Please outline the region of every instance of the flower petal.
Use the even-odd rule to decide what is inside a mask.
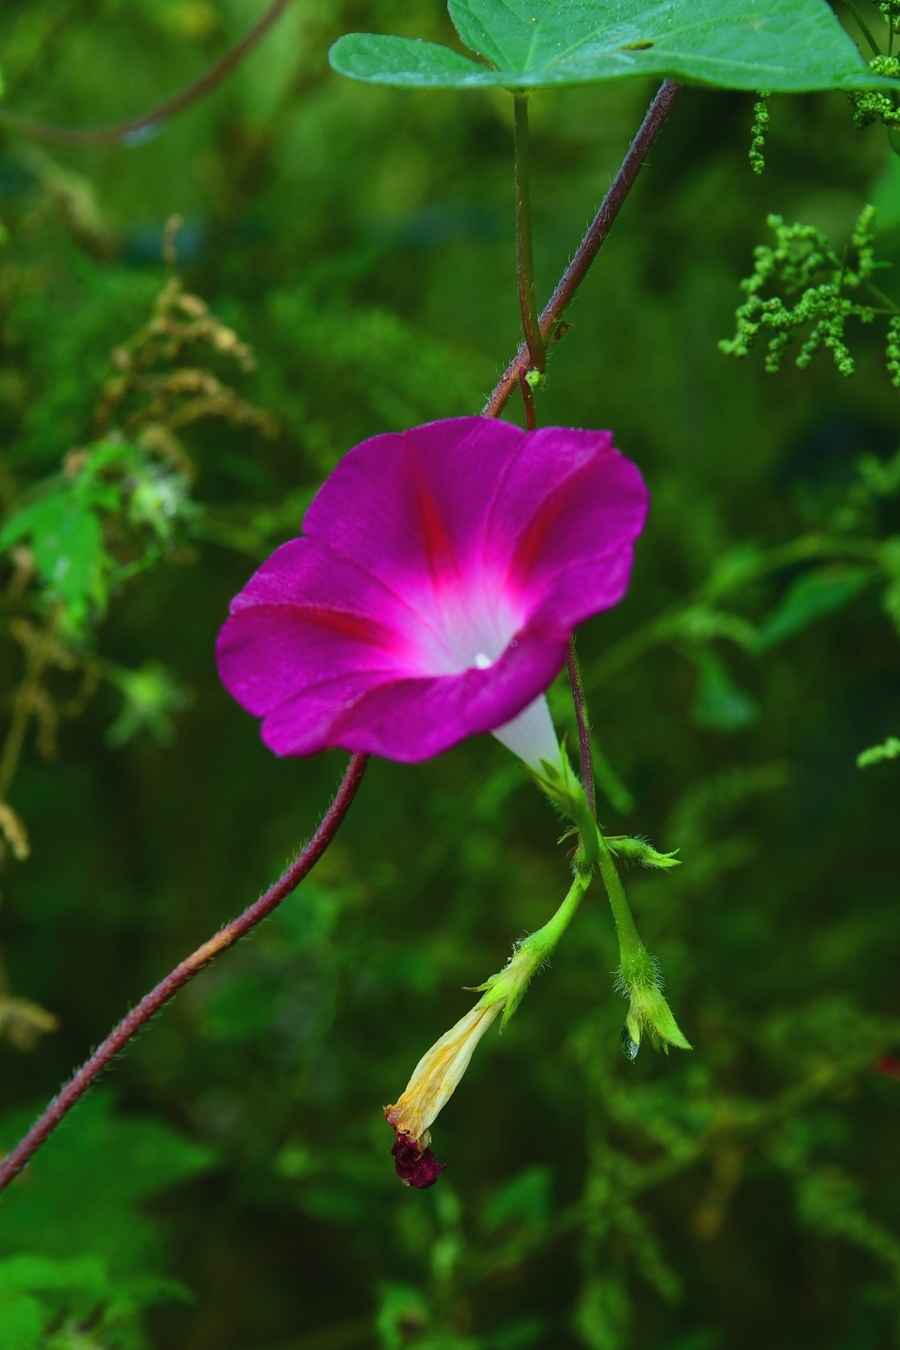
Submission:
[[[427,582],[451,581],[480,552],[490,507],[525,439],[525,433],[510,424],[480,417],[464,417],[432,423],[401,433],[390,433],[367,440],[350,451],[316,496],[303,522],[306,535],[326,542],[336,550],[370,570],[388,586],[406,595],[419,594]]]
[[[378,683],[338,717],[334,727],[332,744],[351,751],[364,751],[402,762],[418,762],[445,751],[469,735],[488,732],[509,722],[551,684],[565,662],[568,634],[534,622],[521,632],[500,659],[488,670],[470,669],[459,675]]]
[[[337,707],[343,707],[351,691],[340,688],[341,678],[379,671],[384,677],[416,675],[446,656],[440,633],[428,628],[406,604],[367,573],[317,540],[297,539],[282,545],[257,572],[231,604],[231,615],[219,635],[217,653],[220,675],[228,690],[253,714],[262,716],[307,689],[331,682]]]
[[[260,605],[285,604],[319,610],[331,609],[371,620],[375,626],[392,631],[397,637],[397,650],[415,664],[417,650],[425,643],[426,662],[443,648],[443,635],[439,627],[431,627],[403,596],[381,583],[370,567],[355,563],[320,540],[304,537],[283,543],[258,570],[230,604],[230,616]]]
[[[381,687],[393,688],[395,683],[381,672],[368,671],[355,674],[348,672],[341,676],[304,688],[275,707],[262,718],[261,735],[264,744],[278,756],[304,756],[318,753],[325,749],[346,743],[338,738],[335,728],[343,715],[368,693]]]
[[[594,582],[584,591],[579,608],[582,618],[609,607],[622,597],[619,571],[606,587],[599,570],[592,571],[584,565],[616,556],[633,543],[643,527],[648,507],[648,494],[638,469],[613,447],[611,433],[562,428],[545,428],[528,435],[493,506],[488,524],[489,547],[494,550],[495,566],[506,563],[512,583],[526,591],[534,608],[553,580],[574,567]]]
[[[623,597],[628,587],[635,549],[629,544],[611,552],[586,561],[574,561],[557,573],[544,593],[535,614],[535,619],[560,623],[570,632],[587,619],[616,605]]]

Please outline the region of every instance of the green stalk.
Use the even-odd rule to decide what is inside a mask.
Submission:
[[[656,1048],[692,1048],[678,1026],[662,992],[662,982],[658,965],[640,937],[608,843],[599,826],[582,787],[563,752],[560,766],[543,763],[543,774],[531,771],[536,783],[576,826],[581,840],[574,859],[576,878],[562,906],[547,926],[524,943],[503,975],[509,976],[521,957],[528,967],[528,979],[552,949],[573,914],[595,868],[600,872],[612,912],[618,940],[620,962],[619,973],[620,991],[630,999],[622,1036],[623,1047],[630,1060],[637,1055],[645,1031]],[[508,982],[500,992],[495,979],[487,985],[492,1003],[501,995],[509,998],[504,1020],[512,1013],[528,983],[518,980],[514,997]],[[653,857],[652,866],[673,867],[672,856],[649,850]]]
[[[881,56],[881,51],[868,27],[865,22],[854,0],[847,0],[849,6],[853,14],[855,20],[862,34],[868,43],[872,51],[874,56]]]
[[[533,254],[533,240],[530,177],[530,152],[528,118],[528,94],[514,94],[515,120],[515,171],[518,291],[524,334],[532,368],[543,374],[546,362],[545,348],[537,311]]]
[[[655,978],[655,970],[653,961],[638,932],[617,868],[605,839],[598,827],[599,855],[598,866],[610,904],[618,938],[623,979],[629,982],[633,979]]]
[[[610,849],[600,829],[584,788],[571,769],[567,756],[563,754],[562,773],[552,778],[533,775],[539,786],[571,820],[578,830],[580,841],[575,858],[576,878],[589,877],[594,868],[598,869],[607,892],[615,923],[623,966],[636,971],[642,970],[646,963],[652,971],[653,964],[639,935]]]
[[[569,925],[586,891],[592,882],[589,874],[578,874],[574,880],[566,896],[555,913],[545,925],[527,938],[521,945],[520,950],[527,948],[542,962],[550,956]]]
[[[504,1003],[501,1031],[505,1028],[525,994],[534,975],[549,959],[573,918],[592,879],[590,871],[577,872],[567,894],[555,913],[547,923],[519,943],[513,955],[504,969],[477,988],[484,991],[479,1007],[487,1008],[499,1003]]]

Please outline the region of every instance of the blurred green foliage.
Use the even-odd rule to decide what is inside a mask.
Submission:
[[[159,1275],[161,1236],[153,1222],[139,1208],[142,1199],[208,1168],[215,1160],[211,1150],[190,1141],[154,1118],[114,1116],[108,1095],[97,1095],[82,1105],[75,1129],[57,1133],[47,1146],[40,1170],[12,1191],[5,1204],[0,1242],[0,1344],[5,1350],[74,1349],[79,1346],[144,1347],[140,1310],[159,1302],[191,1297],[184,1287]],[[2,1124],[4,1144],[17,1138],[30,1123],[30,1112],[6,1117]]]
[[[881,124],[858,130],[845,94],[771,98],[763,175],[748,166],[755,96],[686,89],[578,300],[537,401],[541,421],[610,428],[650,482],[654,504],[626,601],[578,635],[595,732],[604,824],[679,851],[674,871],[627,871],[629,893],[693,1052],[623,1060],[611,919],[594,893],[502,1040],[489,1035],[434,1134],[446,1171],[431,1192],[404,1191],[393,1174],[381,1104],[396,1099],[420,1053],[468,1007],[474,985],[556,907],[567,877],[554,819],[502,747],[483,737],[416,768],[375,762],[337,842],[297,895],[156,1019],[0,1202],[0,1346],[255,1350],[595,1348],[599,1350],[882,1350],[900,1337],[900,1092],[896,835],[898,768],[891,749],[855,767],[866,747],[891,747],[900,731],[897,624],[900,619],[900,410],[874,323],[852,333],[853,379],[822,362],[769,374],[755,352],[739,365],[720,354],[769,213],[813,229],[842,260],[867,202],[881,210],[878,287],[899,304],[900,180]],[[375,432],[478,409],[517,342],[510,99],[501,92],[404,92],[353,84],[328,70],[328,45],[352,28],[455,42],[438,0],[298,0],[232,79],[142,145],[65,149],[4,135],[0,157],[0,486],[4,556],[0,824],[8,849],[0,913],[3,1148],[144,989],[256,895],[319,819],[345,758],[276,762],[216,681],[212,645],[230,599],[273,545],[295,532],[316,486],[351,444]],[[252,0],[8,0],[0,17],[6,107],[59,124],[96,125],[139,113],[191,79],[262,13]],[[646,108],[652,83],[541,92],[531,107],[539,290],[554,285]],[[574,732],[562,683],[551,694],[559,723]]]

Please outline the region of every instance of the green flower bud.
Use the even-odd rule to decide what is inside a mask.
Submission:
[[[622,1035],[622,1049],[630,1060],[636,1058],[644,1033],[648,1035],[654,1048],[668,1053],[669,1045],[688,1050],[692,1048],[677,1024],[661,989],[661,978],[656,960],[644,949],[643,960],[629,962],[630,969],[620,968],[617,978],[617,986],[620,992],[629,999],[629,1007]]]

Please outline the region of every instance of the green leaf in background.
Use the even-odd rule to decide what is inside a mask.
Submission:
[[[103,1261],[89,1256],[61,1262],[43,1256],[22,1254],[0,1262],[0,1350],[100,1350],[100,1346],[125,1350],[146,1346],[140,1323],[140,1310],[170,1298],[184,1297],[184,1289],[168,1281],[141,1280],[120,1284],[110,1281]],[[89,1341],[84,1335],[89,1324],[91,1333]]]
[[[0,550],[28,538],[31,542],[37,569],[49,593],[64,606],[70,628],[76,631],[82,629],[91,610],[104,611],[107,598],[107,580],[111,562],[104,548],[100,524],[89,504],[76,498],[64,487],[26,506],[11,519],[0,533]]]
[[[546,1220],[551,1210],[552,1177],[549,1170],[542,1166],[533,1166],[516,1175],[497,1190],[487,1203],[482,1216],[482,1222],[491,1231],[507,1223],[514,1222],[530,1224],[540,1224]]]
[[[87,455],[86,462],[73,473],[54,475],[39,486],[37,496],[12,514],[0,531],[0,551],[24,540],[30,542],[39,576],[50,597],[62,604],[68,627],[76,633],[84,628],[91,613],[103,613],[106,607],[110,576],[115,565],[105,548],[99,512],[116,510],[122,497],[118,486],[98,476],[109,466],[136,458],[133,449],[123,444],[103,441]]]
[[[0,1204],[0,1257],[29,1251],[61,1260],[90,1255],[104,1261],[115,1278],[125,1278],[147,1273],[157,1255],[158,1236],[156,1224],[138,1209],[141,1201],[214,1166],[214,1153],[175,1132],[168,1125],[147,1116],[114,1114],[109,1093],[98,1093],[82,1102],[66,1127],[54,1133],[36,1160],[4,1195]],[[21,1112],[0,1122],[0,1144],[5,1152],[28,1127],[34,1112]]]
[[[900,757],[900,739],[891,735],[882,743],[868,748],[859,754],[856,761],[857,767],[864,768],[883,761]]]
[[[721,87],[786,92],[895,86],[896,82],[873,74],[825,0],[616,0],[449,0],[450,15],[464,43],[488,62],[490,69],[438,44],[390,36],[349,34],[331,47],[330,63],[339,72],[359,80],[409,87],[453,88],[502,87],[521,89],[612,80],[644,75],[668,75],[678,79]]]
[[[442,88],[487,87],[509,83],[484,67],[447,47],[426,41],[385,35],[348,34],[338,40],[330,49],[329,60],[335,70],[354,79],[403,87]]]
[[[800,631],[817,618],[839,608],[848,602],[878,575],[872,568],[832,566],[804,573],[791,585],[782,601],[759,628],[754,645],[757,652],[764,652]]]
[[[697,665],[700,677],[691,715],[694,723],[702,728],[723,732],[743,730],[757,721],[759,716],[759,707],[753,697],[734,682],[718,656],[708,649],[700,649],[689,654]]]
[[[893,154],[888,157],[882,174],[875,181],[874,189],[871,193],[871,200],[876,210],[878,228],[880,232],[888,231],[900,224],[900,158]]]
[[[383,1284],[380,1290],[380,1306],[377,1316],[376,1325],[384,1350],[402,1350],[404,1344],[409,1344],[410,1333],[424,1329],[429,1320],[429,1310],[426,1302],[418,1290],[407,1286],[392,1284]]]
[[[189,485],[182,474],[167,472],[129,443],[110,438],[68,458],[66,469],[37,485],[34,498],[13,511],[0,532],[0,551],[27,540],[33,551],[36,568],[48,596],[62,605],[66,627],[73,633],[82,633],[91,619],[104,616],[111,586],[152,564],[158,556],[157,542],[168,543],[178,522],[194,518],[196,508],[189,498]],[[104,546],[104,525],[108,518],[127,509],[127,519],[140,545],[136,558],[121,564]]]

